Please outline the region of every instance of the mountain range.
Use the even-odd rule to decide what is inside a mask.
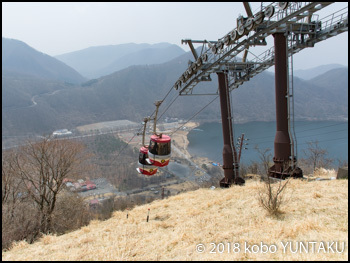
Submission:
[[[76,126],[99,122],[126,119],[138,122],[142,121],[144,117],[148,116],[155,110],[154,101],[163,99],[168,92],[168,96],[160,108],[159,115],[162,121],[166,117],[174,117],[186,120],[192,117],[206,105],[216,96],[178,96],[178,92],[170,88],[187,67],[189,59],[194,58],[190,51],[179,56],[161,64],[135,65],[127,67],[108,75],[76,84],[68,83],[64,78],[58,80],[50,73],[53,69],[49,65],[42,66],[49,72],[46,76],[38,77],[40,66],[38,72],[32,72],[34,67],[26,71],[23,68],[19,74],[15,70],[9,71],[3,70],[2,80],[2,125],[3,141],[5,136],[20,136],[30,134],[51,134],[54,130],[65,128],[73,130]],[[294,77],[295,119],[320,120],[348,120],[348,67],[333,69],[311,80],[305,80]],[[235,121],[270,121],[275,120],[274,74],[267,72],[262,72],[240,87],[232,91],[232,105]],[[209,120],[220,119],[220,112],[219,99],[217,99],[203,110],[196,118]],[[218,85],[216,74],[212,74],[212,82],[202,82],[195,87],[198,93],[217,93]],[[33,55],[25,58],[28,64],[36,64],[42,56],[48,56],[36,51]],[[9,68],[7,64],[11,64],[11,57],[7,55],[6,61],[3,58],[3,69]],[[49,57],[59,65],[63,65],[68,69],[72,68],[54,58]],[[22,45],[23,49],[28,50],[28,45]],[[14,56],[19,64],[20,56]]]
[[[346,67],[340,64],[328,64],[326,65],[320,65],[320,66],[308,69],[298,70],[294,70],[293,75],[302,79],[306,80],[310,80],[319,76],[320,76],[330,70],[338,68],[346,68]]]
[[[2,38],[2,75],[10,76],[35,77],[41,79],[63,81],[75,84],[85,81],[86,79],[80,75],[77,71],[58,60],[48,55],[36,50],[25,43],[21,41],[13,39]]]
[[[83,75],[89,78],[96,78],[113,73],[114,72],[133,65],[160,64],[168,61],[186,52],[178,46],[167,43],[160,43],[151,45],[149,44],[142,44],[128,43],[130,44],[125,44],[93,47],[56,56],[56,58],[75,69]]]

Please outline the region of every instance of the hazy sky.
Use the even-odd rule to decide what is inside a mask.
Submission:
[[[52,56],[58,55],[87,48],[92,46],[113,45],[127,43],[147,43],[152,44],[162,42],[166,42],[178,45],[186,51],[189,51],[189,46],[181,44],[181,39],[208,40],[217,40],[236,27],[236,19],[239,14],[246,15],[242,2],[170,2],[166,3],[158,2],[127,2],[75,3],[71,2],[59,3],[36,3],[2,2],[2,36],[23,41],[37,50]],[[348,66],[348,33],[346,32],[317,44],[312,48],[304,50],[294,56],[294,69],[305,69],[321,65],[335,63]],[[321,11],[328,14],[347,6],[347,2],[333,4]],[[254,14],[260,6],[260,3],[252,2],[251,6]],[[267,39],[269,44],[273,44],[273,37],[271,36]],[[320,19],[325,16],[320,13]],[[263,50],[256,54],[260,54]]]

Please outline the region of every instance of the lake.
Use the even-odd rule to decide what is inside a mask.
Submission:
[[[305,157],[304,151],[308,148],[307,142],[314,141],[318,141],[319,148],[326,149],[328,153],[326,158],[339,159],[348,161],[348,122],[324,121],[295,121],[295,132],[297,139],[297,155],[298,159]],[[234,125],[234,134],[235,142],[244,132],[244,139],[250,139],[244,142],[249,144],[244,146],[249,149],[242,150],[241,163],[248,164],[252,161],[260,161],[258,153],[254,148],[256,145],[261,149],[270,148],[273,157],[274,141],[276,130],[276,122],[249,122],[247,123]],[[188,137],[189,142],[188,151],[192,156],[201,156],[206,157],[215,162],[222,163],[222,158],[223,140],[221,123],[214,122],[204,123],[189,132]]]

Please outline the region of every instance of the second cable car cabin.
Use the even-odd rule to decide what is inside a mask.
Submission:
[[[168,165],[169,163],[170,158],[171,154],[171,139],[169,136],[160,134],[153,134],[150,139],[150,141],[148,149],[148,155],[149,159],[152,163],[154,165],[158,167],[163,167]]]
[[[157,171],[157,167],[153,165],[153,163],[149,160],[148,155],[148,146],[145,145],[145,136],[147,123],[149,120],[148,116],[146,119],[145,117],[143,124],[144,126],[142,136],[142,147],[140,148],[139,157],[138,166],[136,169],[139,174],[144,174],[142,175],[150,176],[154,175]]]
[[[138,166],[139,167],[135,169],[139,172],[137,173],[143,174],[147,176],[151,176],[157,173],[157,166],[153,165],[151,161],[149,160],[148,155],[148,147],[146,146],[144,146],[140,148],[139,159]]]

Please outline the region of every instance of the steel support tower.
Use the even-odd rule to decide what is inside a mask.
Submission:
[[[275,64],[276,118],[277,125],[274,146],[274,164],[269,170],[269,175],[275,177],[283,179],[288,176],[301,177],[303,172],[297,167],[296,152],[292,147],[296,147],[296,140],[293,140],[294,128],[292,115],[294,111],[293,87],[289,87],[288,74],[288,58],[306,48],[311,48],[317,43],[348,31],[348,7],[343,8],[320,19],[317,12],[335,2],[283,2],[261,3],[261,9],[256,13],[251,12],[248,2],[243,2],[247,13],[247,17],[241,16],[237,18],[237,26],[217,41],[199,40],[186,39],[181,41],[190,46],[195,61],[190,63],[188,68],[179,78],[173,86],[175,90],[179,90],[179,95],[205,95],[203,94],[193,94],[194,86],[203,81],[211,81],[210,74],[214,73],[218,75],[219,86],[218,90],[220,98],[224,144],[223,154],[225,178],[220,181],[220,186],[227,187],[233,184],[240,184],[238,169],[239,159],[235,150],[232,135],[232,119],[230,114],[229,93],[258,74]],[[247,58],[249,46],[267,46],[266,38],[271,35],[274,37],[274,46],[250,60]],[[192,43],[203,43],[201,55],[197,53]],[[244,51],[242,60],[238,59],[238,55]]]
[[[232,129],[232,120],[231,111],[230,98],[228,90],[228,81],[227,72],[217,72],[218,77],[218,81],[220,101],[222,123],[223,139],[224,143],[223,150],[223,162],[224,178],[220,182],[220,187],[226,188],[233,184],[243,185],[245,182],[244,178],[239,177],[239,164],[238,157],[236,149],[234,145]]]
[[[287,39],[284,33],[273,33],[274,40],[275,54],[274,60],[275,68],[275,90],[276,112],[276,133],[274,143],[274,158],[273,156],[274,165],[269,168],[269,176],[283,179],[290,176],[297,177],[302,177],[302,172],[300,168],[294,166],[294,156],[291,155],[293,144],[292,146],[289,131],[290,129],[288,119],[289,119],[288,108],[288,67],[287,44]]]

